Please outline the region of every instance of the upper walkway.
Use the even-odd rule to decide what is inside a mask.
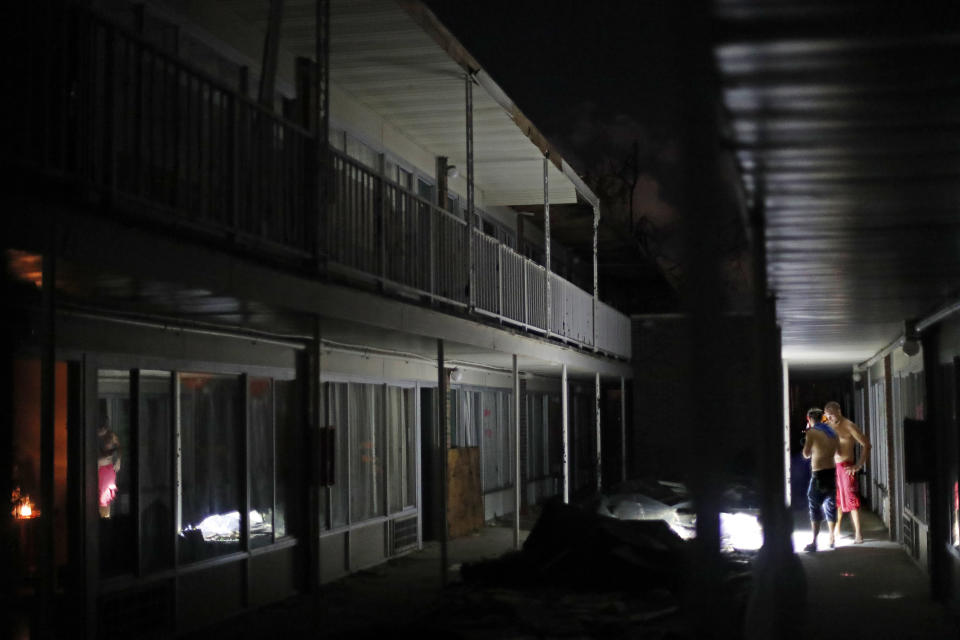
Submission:
[[[50,73],[30,73],[16,79],[31,88],[15,108],[14,128],[0,162],[59,181],[96,208],[154,227],[159,225],[178,238],[195,238],[257,262],[324,279],[332,275],[359,289],[375,291],[479,322],[512,329],[622,361],[631,358],[630,319],[556,273],[476,228],[470,218],[452,213],[384,174],[328,147],[324,135],[255,102],[241,92],[132,31],[73,4],[57,26],[40,28],[50,16],[25,10],[18,16],[25,24],[13,69],[29,69],[33,59]]]

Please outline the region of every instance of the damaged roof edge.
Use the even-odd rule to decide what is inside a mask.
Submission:
[[[477,83],[507,112],[516,125],[547,158],[570,180],[578,194],[596,208],[599,204],[599,199],[570,165],[562,157],[559,152],[524,114],[470,53],[442,23],[431,10],[419,0],[395,0],[400,7],[458,64],[468,73],[472,75]]]

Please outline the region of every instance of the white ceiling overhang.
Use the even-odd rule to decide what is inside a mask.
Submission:
[[[331,0],[330,33],[330,81],[334,88],[362,104],[414,144],[433,156],[445,156],[466,175],[466,94],[465,80],[468,67],[473,74],[474,182],[486,205],[527,205],[544,203],[543,151],[549,151],[548,175],[550,203],[576,203],[578,186],[586,201],[595,202],[595,197],[529,121],[459,43],[420,2],[405,0]],[[280,42],[281,59],[302,56],[313,58],[316,50],[314,0],[285,0]],[[267,4],[261,0],[231,0],[224,3],[249,26],[264,34],[267,24]]]

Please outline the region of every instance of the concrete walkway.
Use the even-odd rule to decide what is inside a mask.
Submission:
[[[423,549],[322,586],[317,594],[296,596],[283,602],[248,612],[216,625],[181,637],[193,640],[288,638],[370,638],[398,634],[433,614],[440,606],[445,592],[442,585],[440,543],[427,542]],[[448,587],[460,583],[460,567],[462,563],[495,558],[514,549],[513,529],[502,526],[487,526],[472,535],[450,541],[448,545]],[[530,531],[522,529],[520,533],[521,545]]]
[[[864,638],[869,640],[944,639],[955,640],[960,637],[960,629],[942,606],[930,600],[929,578],[897,543],[891,542],[883,522],[871,512],[863,512],[862,517],[864,544],[853,545],[852,521],[845,517],[843,524],[844,535],[838,537],[836,549],[828,549],[828,534],[821,530],[819,542],[820,551],[808,554],[801,549],[812,540],[806,513],[797,513],[794,543],[807,578],[808,602],[805,631],[802,636],[819,640]]]
[[[462,584],[459,569],[461,563],[496,558],[513,549],[513,532],[511,527],[488,526],[473,535],[449,542],[448,589],[442,589],[439,543],[426,543],[424,549],[323,586],[318,594],[298,596],[284,602],[255,610],[185,637],[197,640],[249,638],[376,638],[408,632],[429,636],[437,633],[436,621],[459,617],[467,627],[444,628],[446,637],[469,638],[534,637],[518,631],[491,612],[490,607],[525,608],[524,617],[554,615],[554,630],[538,637],[616,638],[621,637],[689,637],[679,613],[672,618],[677,628],[664,636],[664,626],[645,633],[614,634],[608,630],[625,618],[637,618],[644,630],[642,603],[618,600],[609,602],[611,625],[597,636],[591,628],[578,629],[565,617],[543,609],[542,602],[526,601],[502,589],[494,590],[494,598],[457,587]],[[808,585],[807,626],[799,637],[883,640],[916,638],[959,639],[958,628],[942,607],[930,600],[927,577],[899,546],[889,541],[883,523],[871,513],[863,514],[865,544],[852,545],[852,535],[842,536],[836,549],[810,553],[798,552]],[[811,539],[805,514],[797,513],[794,549],[802,549]],[[558,602],[569,597],[571,611],[584,604],[582,595],[574,597],[558,592]],[[525,539],[533,522],[523,521],[520,542]],[[544,629],[543,619],[528,625]],[[821,548],[826,548],[827,536],[821,533]],[[600,603],[590,604],[595,613]],[[593,599],[612,596],[596,594]]]

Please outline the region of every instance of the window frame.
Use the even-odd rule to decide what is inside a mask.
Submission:
[[[112,585],[119,587],[133,579],[151,578],[235,561],[299,544],[304,532],[290,526],[289,516],[285,536],[275,536],[270,544],[251,549],[249,542],[249,516],[241,516],[241,546],[239,550],[211,558],[181,563],[175,515],[179,500],[176,471],[178,465],[176,449],[179,429],[179,377],[181,373],[198,373],[236,376],[241,379],[241,394],[243,403],[241,445],[241,509],[249,504],[250,473],[247,446],[249,439],[249,401],[247,389],[251,377],[270,377],[274,411],[276,407],[276,383],[280,380],[300,385],[299,366],[289,368],[281,366],[178,359],[147,355],[87,352],[82,354],[85,404],[83,420],[85,468],[96,471],[97,443],[95,429],[90,426],[96,423],[98,407],[98,371],[102,369],[127,370],[131,373],[130,387],[131,407],[134,407],[130,426],[133,451],[130,456],[125,455],[123,464],[133,466],[131,473],[140,474],[139,444],[141,425],[139,407],[141,371],[163,371],[171,374],[171,424],[172,453],[170,463],[173,474],[171,497],[173,510],[169,535],[173,538],[172,561],[166,566],[143,570],[143,540],[139,511],[140,495],[131,495],[131,512],[135,511],[134,541],[135,555],[133,570],[110,578],[96,574],[100,580],[109,579]],[[83,528],[99,540],[97,501],[89,499],[98,482],[90,471],[85,474],[83,482],[87,496]],[[276,480],[274,490],[274,510],[276,510]],[[300,429],[299,424],[291,424],[292,430]],[[297,393],[298,403],[304,401]],[[274,478],[277,465],[274,458]],[[300,489],[292,487],[294,495]]]

